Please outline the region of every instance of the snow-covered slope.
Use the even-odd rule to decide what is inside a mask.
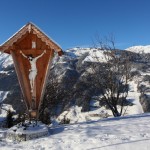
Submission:
[[[106,62],[103,52],[104,51],[94,48],[82,48],[78,47],[76,48],[72,48],[65,51],[67,56],[69,56],[69,58],[67,59],[73,58],[71,59],[76,58],[83,56],[85,53],[87,56],[84,61],[97,61],[97,58],[99,58],[101,62]],[[1,54],[0,57],[0,66],[1,68],[5,68],[13,64],[13,61],[11,55],[5,54]],[[150,53],[150,45],[146,45],[148,46],[135,46],[127,48],[126,50],[137,53],[142,53],[142,52],[146,53]]]
[[[104,51],[99,49],[93,48],[71,48],[73,49],[66,50],[66,54],[71,57],[74,58],[78,58],[84,56],[85,56],[84,61],[83,59],[82,63],[87,62],[98,62],[96,61],[101,62],[107,62],[106,58],[104,54]]]
[[[4,54],[0,54],[0,70],[1,72],[3,67],[3,69],[8,67],[9,66],[13,64],[13,61],[11,55],[10,55],[3,53]]]
[[[65,76],[69,77],[74,76],[74,77],[78,75],[80,76],[83,71],[84,73],[85,69],[89,70],[86,67],[86,62],[98,62],[96,61],[107,63],[107,62],[103,53],[104,51],[99,49],[93,48],[82,48],[76,47],[78,48],[74,48],[66,50],[64,55],[62,57],[58,57],[54,59],[54,65],[52,65],[52,68],[56,68],[54,70],[56,76],[59,76],[59,79],[61,79]],[[132,79],[129,84],[130,84],[130,88],[129,95],[127,99],[132,100],[135,105],[127,109],[127,114],[138,114],[143,112],[141,105],[139,102],[139,98],[140,94],[138,91],[137,87],[139,79],[142,83],[141,79],[143,75],[144,76],[143,74],[148,74],[148,68],[145,73],[140,70],[141,74],[141,76]],[[4,82],[6,83],[6,84],[10,82],[11,78],[15,76],[10,76],[7,73],[9,69],[9,66],[13,64],[12,57],[6,54],[2,54],[1,56],[0,54],[0,73],[2,73],[2,76],[7,76],[8,78],[8,82]],[[0,96],[0,100],[4,100],[6,97],[8,93],[7,94],[3,94],[9,91],[9,90],[4,89],[6,90],[2,91],[4,90],[0,90],[1,91]],[[132,47],[127,49],[127,50],[138,49],[141,47],[139,46],[135,47]],[[145,49],[148,50],[150,46],[145,46]],[[138,67],[135,67],[135,71],[136,71]],[[2,77],[2,79],[1,81],[4,79]],[[84,64],[84,62],[85,63],[85,67]],[[81,70],[81,71],[79,70],[80,68]],[[76,80],[78,78],[77,76]],[[1,83],[5,83],[3,82],[1,82]],[[139,65],[138,63],[137,66]],[[15,102],[14,105],[16,104]]]
[[[108,150],[133,150],[131,149],[140,150],[149,150],[150,144],[150,119],[149,121],[150,114],[144,114],[142,115],[137,115],[119,118],[113,118],[105,119],[97,121],[84,122],[76,124],[61,126],[54,126],[49,128],[49,131],[50,135],[46,137],[28,141],[19,143],[7,141],[3,140],[4,141],[0,141],[0,149],[7,150],[11,150],[15,149],[20,150],[72,150]],[[6,131],[2,131],[0,132],[4,132]]]
[[[149,120],[150,114],[146,114],[131,116],[120,118],[112,118],[100,120],[98,119],[105,117],[112,117],[110,110],[104,108],[99,106],[99,102],[91,99],[89,106],[94,106],[92,111],[86,112],[81,112],[82,107],[75,106],[68,108],[68,110],[59,115],[58,120],[62,120],[65,116],[70,119],[71,125],[59,126],[56,121],[54,125],[49,128],[50,134],[48,137],[38,139],[20,143],[16,143],[4,140],[0,142],[0,149],[16,149],[49,150],[49,149],[56,150],[90,150],[94,149],[113,150],[127,150],[132,149],[141,150],[149,150],[150,144],[150,122]],[[58,65],[55,70],[57,75],[60,76],[60,75],[65,76],[67,71],[69,70],[70,75],[74,77],[77,66],[77,62],[81,68],[83,63],[88,61],[97,61],[96,55],[101,62],[106,62],[103,52],[93,48],[74,48],[72,49],[66,50],[65,55],[60,58],[56,58],[55,62],[52,66],[54,69],[56,64]],[[140,94],[138,90],[138,85],[142,84],[148,86],[148,82],[143,80],[144,75],[150,75],[150,70],[146,69],[141,70],[140,66],[141,64],[137,62],[134,62],[135,70],[139,69],[140,75],[136,74],[129,83],[130,87],[129,94],[127,99],[132,101],[136,105],[130,106],[126,106],[127,110],[125,115],[138,114],[143,113],[143,111],[139,99]],[[6,76],[11,79],[12,76],[9,77],[9,74],[7,74],[7,70],[9,70],[9,66],[12,64],[12,60],[10,56],[4,54],[0,56],[0,68],[1,74]],[[6,90],[0,92],[0,98],[3,99],[7,96]],[[6,112],[3,111],[0,117],[1,119],[5,115],[6,117]],[[0,130],[0,141],[1,139],[1,133],[5,131]],[[80,100],[83,101],[84,97]],[[80,60],[82,63],[78,63]],[[144,63],[141,65],[145,65]],[[3,71],[6,70],[6,72]]]
[[[9,92],[10,91],[0,91],[0,103],[6,98]]]
[[[150,53],[150,45],[146,45],[148,46],[133,46],[126,49],[128,51],[130,51],[136,53]]]
[[[8,71],[5,71],[5,69],[13,64],[13,61],[11,55],[6,54],[2,53],[4,54],[0,54],[0,73],[3,74],[8,74]],[[9,92],[10,91],[0,91],[0,103],[6,98]]]
[[[86,53],[89,53],[91,49],[92,48],[81,48],[78,47],[74,48],[68,49],[65,51],[69,57],[70,56],[73,58],[79,57]]]
[[[0,73],[3,74],[7,74],[8,72],[9,71],[5,71],[5,69],[13,64],[13,61],[11,55],[9,55],[4,53],[2,54],[1,52],[0,57]],[[7,94],[10,92],[8,91],[0,91],[0,102],[4,100],[7,96]]]

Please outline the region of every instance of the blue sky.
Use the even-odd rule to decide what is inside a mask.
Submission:
[[[115,37],[116,47],[123,49],[130,46],[139,45],[150,45],[150,0],[1,0],[0,3],[0,44],[6,40],[19,29],[28,22],[30,21],[34,23],[38,26],[53,39],[64,49],[79,46],[87,47],[88,46],[92,47],[92,38],[98,33],[101,37],[109,35],[111,32]]]

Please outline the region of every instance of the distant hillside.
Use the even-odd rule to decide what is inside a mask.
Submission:
[[[87,87],[87,86],[81,83],[83,74],[84,75],[85,71],[89,70],[90,71],[89,67],[90,63],[94,63],[98,59],[100,63],[107,63],[102,50],[93,48],[77,48],[67,49],[62,57],[55,56],[50,70],[51,76],[57,81],[63,82],[59,85],[63,90],[59,93],[65,93],[63,96],[58,93],[57,99],[51,96],[52,94],[48,87],[45,94],[45,98],[50,98],[48,107],[50,110],[52,115],[59,115],[65,110],[69,111],[72,106],[78,106],[82,108],[81,111],[83,112],[96,110],[98,112],[94,112],[97,114],[104,111],[105,109],[99,106],[99,103],[96,97],[99,95],[94,95],[95,91],[91,86]],[[133,64],[132,75],[133,77],[129,84],[130,84],[130,88],[129,93],[128,100],[134,104],[128,107],[126,114],[136,114],[144,112],[150,112],[150,92],[149,88],[150,82],[150,54],[146,53],[146,58],[144,53],[137,53],[137,46],[133,51],[134,47],[127,49],[126,53],[132,56],[132,66]],[[20,112],[25,109],[21,92],[17,78],[14,68],[11,56],[5,54],[0,55],[0,101],[3,101],[5,103],[11,104],[16,111]],[[141,93],[141,88],[145,88],[144,96]],[[78,88],[79,92],[73,92]],[[108,114],[111,114],[109,110],[107,110]],[[146,46],[146,52],[149,46]],[[83,96],[78,93],[82,92]],[[46,82],[50,82],[50,79]],[[69,88],[70,92],[67,92]],[[132,52],[135,51],[136,53]]]
[[[136,53],[141,53],[139,54],[144,53],[150,53],[150,45],[146,45],[148,46],[133,46],[126,49],[126,50]]]

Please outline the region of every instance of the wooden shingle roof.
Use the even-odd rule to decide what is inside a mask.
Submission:
[[[60,54],[61,52],[62,54],[62,50],[59,45],[46,35],[42,30],[32,23],[29,23],[24,26],[17,32],[5,42],[0,46],[0,51],[7,52],[8,54],[10,50],[8,49],[13,46],[13,44],[23,37],[26,33],[30,33],[32,32],[34,34],[44,42],[45,42],[46,45],[52,49],[53,49]]]

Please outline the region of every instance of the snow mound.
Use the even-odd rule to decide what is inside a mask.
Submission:
[[[8,129],[8,132],[10,132],[18,134],[31,134],[43,131],[47,131],[47,126],[44,124],[40,122],[33,122],[29,123],[29,121],[26,121],[24,126],[22,123],[18,124],[17,125],[12,127],[13,128]]]
[[[59,123],[60,122],[65,118],[65,119],[69,119],[70,121],[70,123],[75,123],[79,122],[86,121],[85,117],[82,113],[81,115],[81,111],[82,107],[74,106],[75,107],[71,107],[68,111],[64,111],[57,119]]]
[[[17,124],[18,125],[14,126],[7,130],[6,137],[6,141],[19,142],[30,140],[32,140],[36,138],[40,138],[48,135],[48,127],[44,124],[38,121],[39,122],[33,121],[25,121],[25,122]]]
[[[101,118],[105,118],[108,117],[108,112],[104,109],[106,108],[100,107],[102,108],[97,109],[87,112],[82,112],[82,107],[76,106],[72,106],[68,111],[64,111],[62,114],[61,113],[57,119],[57,123],[58,122],[60,123],[63,119],[67,119],[65,120],[69,119],[69,123],[72,123],[70,124],[75,123],[84,122],[93,120],[97,120]],[[93,106],[93,103],[92,104]]]
[[[5,120],[7,115],[7,111],[10,110],[11,112],[15,112],[15,111],[11,105],[7,104],[2,104],[0,107],[1,107],[0,110],[0,127],[3,120],[4,121]]]
[[[148,46],[133,46],[126,49],[128,51],[130,51],[136,53],[150,53],[150,45],[146,45]]]

